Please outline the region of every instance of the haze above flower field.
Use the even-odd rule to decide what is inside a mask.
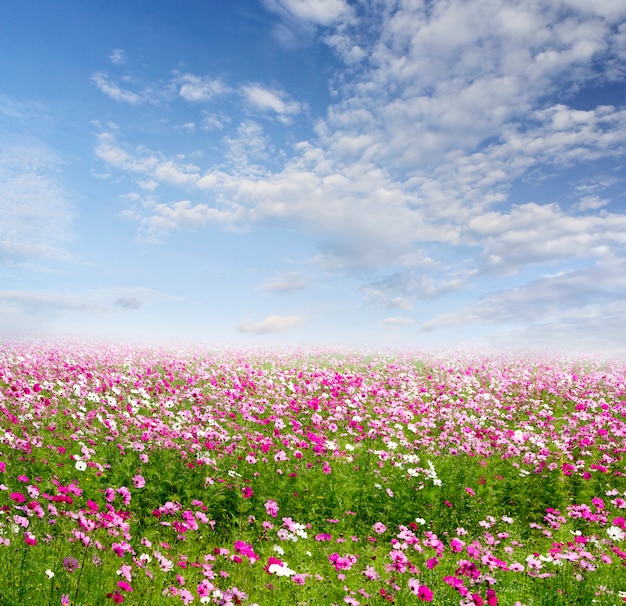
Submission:
[[[626,336],[626,218],[624,212],[626,5],[620,0],[421,2],[318,0],[283,0],[167,3],[111,1],[100,5],[26,0],[2,2],[0,20],[0,336],[31,335],[193,339],[229,344],[465,345],[469,343],[619,350]]]

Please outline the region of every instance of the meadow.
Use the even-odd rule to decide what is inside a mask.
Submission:
[[[422,604],[510,606],[624,604],[626,595],[626,364],[610,360],[435,354],[366,355],[328,352],[290,354],[155,348],[4,343],[0,350],[0,605],[18,605],[201,604],[266,606]]]

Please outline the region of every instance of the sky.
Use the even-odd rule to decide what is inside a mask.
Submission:
[[[375,348],[494,348],[625,352],[626,340],[626,1],[614,0],[112,0],[105,2],[4,0],[0,5],[0,339],[61,338],[190,342],[229,347],[282,346],[349,346]]]

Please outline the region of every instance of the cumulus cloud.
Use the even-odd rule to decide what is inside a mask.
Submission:
[[[488,275],[495,293],[452,313],[422,324],[423,329],[484,322],[540,322],[532,307],[551,317],[581,289],[580,310],[613,305],[608,287],[598,296],[584,289],[582,265],[604,271],[626,257],[626,217],[609,192],[609,180],[585,184],[572,179],[576,167],[600,166],[617,176],[626,151],[626,108],[608,105],[580,108],[575,93],[589,85],[601,85],[624,77],[617,67],[626,55],[625,5],[617,0],[600,3],[584,0],[568,0],[562,4],[468,1],[375,3],[356,12],[344,0],[265,0],[265,4],[289,31],[319,35],[349,66],[348,78],[341,74],[330,83],[333,101],[310,137],[280,149],[268,130],[252,120],[230,124],[221,115],[207,114],[207,127],[224,129],[222,162],[205,167],[198,161],[121,145],[111,134],[101,136],[96,152],[103,161],[143,182],[170,185],[186,189],[177,202],[149,200],[133,212],[142,229],[156,233],[211,223],[231,227],[283,223],[314,238],[318,246],[317,263],[326,269],[359,277],[366,302],[390,309],[410,309],[417,300],[428,301],[465,290]],[[250,109],[289,125],[305,108],[282,88],[256,83],[234,88]],[[544,191],[535,200],[526,185],[568,174],[551,200]],[[212,80],[189,76],[189,97],[210,98]],[[505,281],[516,273],[532,272],[527,283]],[[265,325],[247,322],[243,330]],[[550,270],[550,277],[531,279]]]
[[[218,96],[224,94],[230,90],[221,79],[206,77],[201,77],[193,74],[185,73],[175,79],[175,83],[178,87],[178,94],[187,101],[197,103],[209,101]]]
[[[282,332],[303,324],[305,320],[298,316],[269,315],[264,320],[255,323],[249,320],[242,321],[237,327],[237,330],[242,333],[259,334],[266,334]]]

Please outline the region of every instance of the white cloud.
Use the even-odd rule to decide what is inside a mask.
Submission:
[[[264,0],[265,5],[271,10],[290,17],[317,25],[328,26],[351,17],[352,15],[352,10],[349,4],[344,0]]]
[[[125,90],[116,84],[110,81],[107,75],[101,72],[97,72],[93,74],[92,79],[100,90],[103,93],[112,99],[119,102],[128,103],[132,105],[138,105],[142,103],[144,99],[138,94],[131,91]]]
[[[301,230],[318,240],[317,263],[331,270],[353,273],[369,285],[362,294],[373,304],[407,310],[415,299],[429,300],[467,288],[473,278],[486,272],[508,274],[536,265],[561,263],[565,260],[603,262],[624,257],[626,225],[623,212],[606,212],[607,183],[595,183],[590,191],[569,183],[551,199],[533,200],[518,194],[510,207],[512,185],[523,178],[562,174],[576,166],[622,161],[626,148],[626,109],[607,105],[579,110],[572,96],[579,88],[617,78],[614,66],[624,48],[624,28],[617,25],[626,8],[619,1],[598,9],[585,0],[572,0],[564,17],[563,5],[532,0],[523,3],[475,1],[375,3],[375,7],[359,7],[367,13],[359,29],[356,16],[345,2],[266,1],[267,6],[282,16],[286,25],[325,26],[324,39],[350,66],[348,73],[340,73],[331,85],[334,102],[315,127],[315,135],[281,151],[256,121],[238,123],[223,137],[224,162],[207,168],[140,148],[128,152],[110,138],[102,138],[96,153],[105,161],[149,183],[165,183],[186,188],[184,202],[148,203],[134,214],[145,230],[165,231],[212,222],[230,226],[281,222]],[[285,92],[262,84],[249,84],[238,89],[250,107],[287,123],[304,109]],[[229,127],[221,115],[208,114],[210,127]],[[573,193],[578,203],[566,207]]]
[[[126,52],[122,49],[116,48],[110,53],[109,58],[113,64],[118,65],[124,65],[126,62]]]
[[[242,333],[263,334],[282,332],[300,325],[304,323],[303,317],[295,316],[270,315],[260,322],[255,323],[249,320],[245,320],[237,326],[237,330]]]
[[[298,271],[293,271],[277,275],[260,286],[260,290],[265,290],[277,293],[284,293],[302,290],[309,285],[309,281],[303,277]]]
[[[302,111],[302,105],[294,100],[291,100],[287,94],[281,91],[267,88],[259,84],[249,84],[241,87],[241,92],[247,103],[255,109],[262,112],[273,112],[282,123],[289,123],[293,117]]]
[[[94,321],[130,310],[138,310],[148,304],[162,301],[169,302],[189,302],[180,297],[150,289],[139,287],[98,289],[72,293],[52,290],[0,290],[0,337],[11,337],[23,335],[41,336],[54,330],[56,324],[69,316],[75,317],[79,314]]]
[[[581,212],[590,211],[594,211],[604,207],[611,203],[609,199],[603,199],[598,196],[585,196],[575,205],[575,209]]]
[[[230,136],[226,136],[223,140],[225,152],[225,156],[231,166],[231,170],[238,174],[245,174],[251,176],[258,175],[260,170],[259,163],[266,159],[270,150],[270,142],[261,125],[253,121],[244,121],[238,126],[235,134]]]
[[[204,112],[202,119],[201,126],[202,130],[217,130],[225,128],[231,121],[229,116],[220,113],[216,113]]]
[[[401,296],[394,296],[382,289],[369,287],[363,287],[361,291],[366,302],[373,305],[388,308],[404,309],[407,310],[411,309],[413,306],[409,298]]]
[[[538,263],[552,263],[566,259],[598,257],[603,257],[610,253],[622,255],[626,244],[626,215],[613,213],[589,214],[577,216],[568,215],[555,204],[541,205],[534,203],[513,206],[510,212],[486,212],[468,222],[468,233],[475,235],[483,250],[482,257],[488,266],[508,272],[522,266]]]
[[[229,89],[221,80],[208,77],[202,77],[187,73],[175,78],[175,82],[178,87],[178,94],[187,101],[197,103],[210,101],[216,97],[227,93]]]
[[[147,242],[157,242],[161,240],[163,235],[174,230],[198,228],[209,223],[234,224],[237,218],[236,213],[215,208],[203,203],[193,204],[188,200],[184,200],[172,203],[156,203],[147,199],[143,204],[149,211],[149,215],[130,213],[126,216],[132,219],[136,219],[140,222],[142,231],[141,235],[143,240]]]
[[[399,315],[397,316],[393,316],[387,317],[380,321],[384,328],[392,329],[396,329],[408,326],[414,322],[410,317],[404,316]]]
[[[439,327],[478,324],[501,324],[516,325],[567,322],[579,317],[590,314],[596,318],[606,315],[618,302],[623,301],[626,295],[626,261],[605,261],[580,269],[561,272],[543,277],[516,288],[499,292],[485,297],[476,303],[453,312],[440,315],[420,326],[420,330],[431,330]]]
[[[60,161],[52,152],[41,146],[26,146],[0,147],[0,261],[24,262],[35,259],[72,260],[72,256],[65,248],[73,236],[72,230],[73,212],[69,197],[63,186],[60,176]]]

